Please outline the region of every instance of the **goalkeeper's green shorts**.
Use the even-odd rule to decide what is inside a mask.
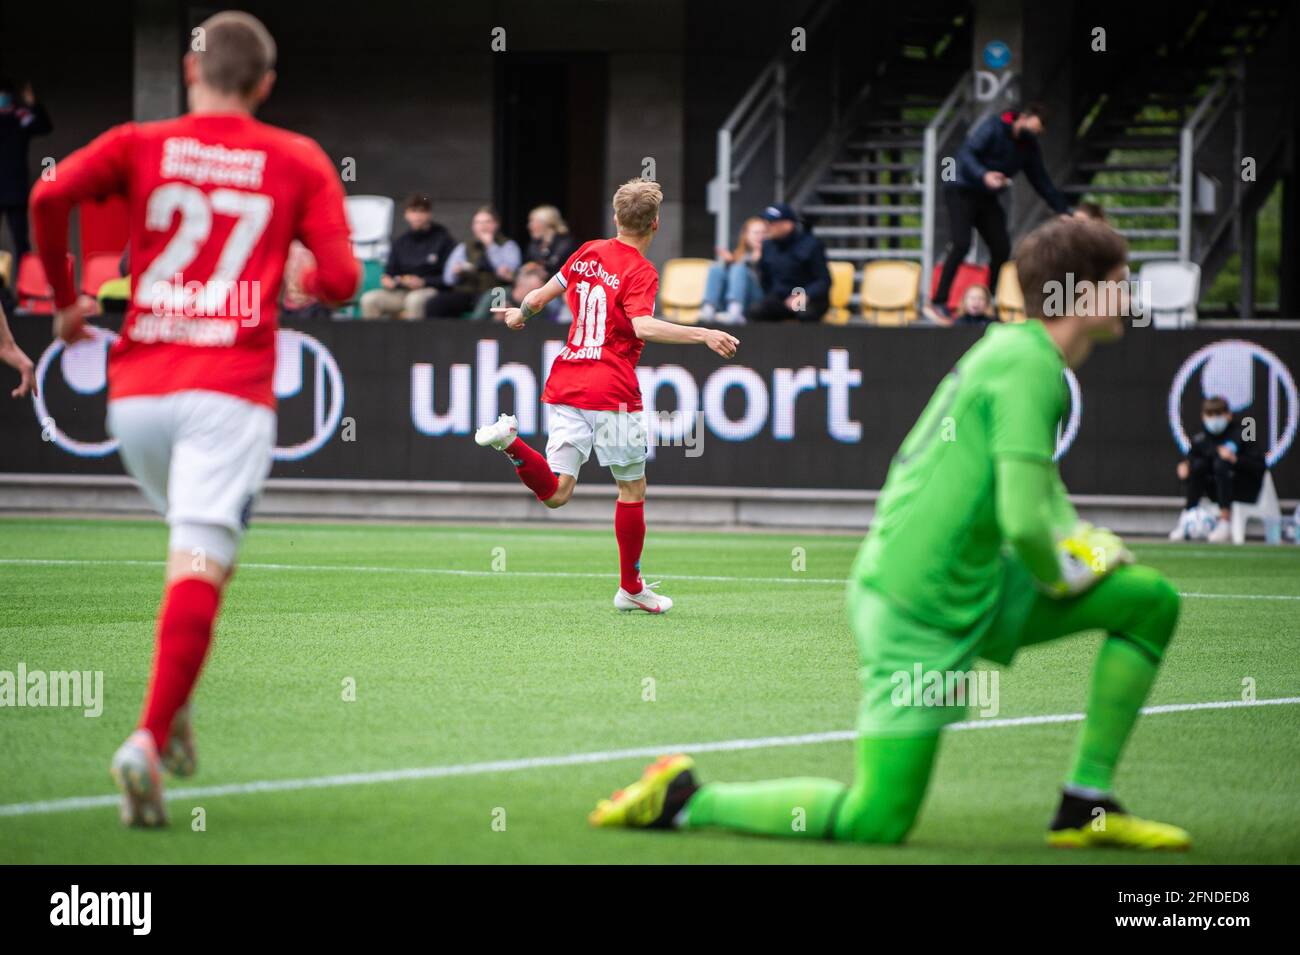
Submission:
[[[881,594],[855,581],[849,585],[848,611],[859,654],[862,695],[858,724],[860,734],[908,736],[931,734],[966,715],[971,705],[983,716],[995,716],[996,685],[987,671],[982,676],[973,666],[978,658],[1001,664],[1010,663],[1020,645],[1026,618],[1039,594],[1027,569],[1015,558],[1006,555],[1004,581],[1000,600],[987,614],[965,631],[955,632],[925,624],[902,612]]]

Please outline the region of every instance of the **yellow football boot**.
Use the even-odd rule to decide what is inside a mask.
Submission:
[[[1115,848],[1139,850],[1184,851],[1191,847],[1190,834],[1175,825],[1148,820],[1129,814],[1114,800],[1106,798],[1092,800],[1064,794],[1060,808],[1047,835],[1048,845],[1060,848]]]
[[[693,776],[694,760],[689,756],[678,754],[661,757],[645,769],[640,778],[625,788],[616,792],[608,799],[601,800],[588,817],[589,824],[596,827],[670,828],[674,818],[698,787]]]

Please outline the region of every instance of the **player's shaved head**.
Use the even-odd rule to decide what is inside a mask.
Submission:
[[[1045,314],[1045,302],[1053,288],[1079,287],[1086,283],[1101,283],[1128,260],[1128,245],[1123,236],[1107,224],[1093,220],[1058,216],[1039,226],[1021,241],[1014,256],[1025,304],[1025,314],[1030,317],[1051,318]]]
[[[206,85],[219,92],[247,97],[252,96],[267,73],[275,67],[276,45],[269,31],[256,17],[241,11],[223,11],[210,17],[200,24],[194,51],[201,80]]]
[[[637,178],[629,181],[620,186],[613,197],[613,208],[620,231],[630,236],[643,236],[649,233],[658,217],[663,198],[662,190],[658,183],[652,180]]]

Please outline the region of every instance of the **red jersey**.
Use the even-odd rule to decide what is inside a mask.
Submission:
[[[299,238],[315,256],[317,271],[305,279],[310,292],[327,301],[346,301],[356,289],[359,269],[352,253],[340,179],[328,157],[313,140],[234,112],[191,114],[167,121],[124,124],[113,128],[57,164],[53,180],[37,182],[31,200],[35,240],[60,308],[75,302],[76,292],[65,276],[68,218],[76,203],[118,194],[127,198],[132,295],[120,336],[108,355],[109,400],[135,395],[154,395],[194,389],[217,391],[272,407],[278,298],[290,242]]]
[[[642,399],[635,368],[644,344],[637,336],[631,320],[636,317],[653,316],[659,278],[653,265],[634,247],[616,239],[602,239],[584,243],[555,275],[566,289],[566,300],[574,319],[566,345],[554,361],[541,399],[546,403],[570,405],[584,410],[642,410]]]

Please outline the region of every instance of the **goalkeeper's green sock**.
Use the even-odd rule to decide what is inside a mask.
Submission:
[[[806,777],[748,783],[715,783],[702,786],[687,803],[683,823],[686,828],[720,827],[754,834],[876,843],[899,843],[912,828],[927,788],[939,740],[938,733],[921,737],[863,737],[857,741],[858,760],[853,787],[832,780]]]
[[[1113,772],[1158,671],[1158,661],[1149,652],[1123,637],[1111,635],[1104,641],[1095,664],[1085,718],[1068,784],[1071,788],[1102,793],[1111,792]]]
[[[1080,795],[1101,795],[1111,792],[1113,772],[1157,674],[1163,656],[1175,630],[1179,608],[1179,594],[1159,573],[1143,565],[1121,566],[1090,591],[1074,599],[1059,601],[1043,597],[1034,603],[1020,637],[1021,647],[1088,630],[1103,629],[1109,634],[1102,645],[1093,670],[1086,714],[1066,788]]]
[[[714,826],[753,834],[826,839],[839,806],[848,790],[847,785],[834,780],[805,777],[742,783],[714,783],[703,785],[691,798],[686,807],[685,827],[691,829]]]

